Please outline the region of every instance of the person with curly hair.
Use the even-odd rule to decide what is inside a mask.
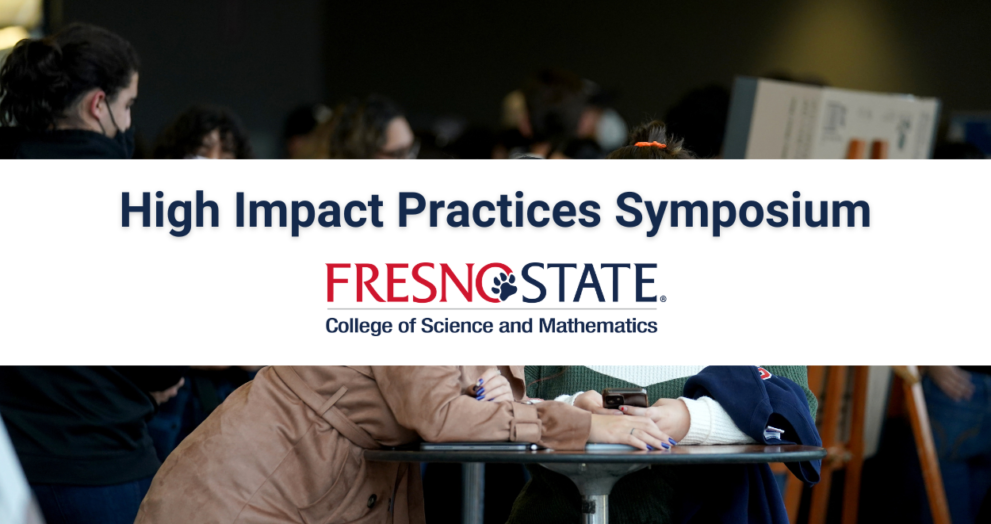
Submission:
[[[331,128],[329,148],[329,157],[333,159],[415,159],[419,149],[419,145],[402,109],[390,99],[377,95],[371,95],[362,100],[354,99],[340,106],[334,111],[334,115],[329,124]]]
[[[249,159],[254,158],[253,150],[247,133],[237,116],[227,108],[203,105],[197,105],[186,110],[162,132],[154,149],[153,157],[159,159]]]

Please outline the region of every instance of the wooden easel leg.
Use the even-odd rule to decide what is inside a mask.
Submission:
[[[860,486],[864,459],[864,431],[868,390],[869,370],[868,366],[857,366],[854,371],[851,405],[851,413],[850,434],[847,446],[849,458],[846,464],[843,505],[842,524],[856,524],[858,519]]]
[[[906,400],[907,408],[913,431],[934,524],[950,524],[951,520],[940,470],[927,411],[921,381],[916,381],[902,380]],[[919,376],[912,366],[907,366],[915,377]]]
[[[788,476],[785,490],[784,501],[788,516],[789,521],[793,524],[797,522],[804,485],[804,483],[788,471]]]
[[[823,418],[820,430],[823,446],[831,453],[822,462],[820,482],[812,490],[809,517],[809,524],[824,524],[826,520],[831,486],[832,474],[837,465],[842,465],[842,457],[835,457],[839,438],[838,431],[845,387],[847,370],[845,366],[830,366],[826,383],[826,392],[824,402]]]

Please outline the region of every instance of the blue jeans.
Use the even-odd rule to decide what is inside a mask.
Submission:
[[[927,376],[923,382],[924,391],[952,521],[955,524],[967,524],[976,522],[976,517],[983,501],[991,488],[991,375],[972,373],[971,379],[976,389],[970,401],[955,401],[947,397]]]
[[[115,485],[103,486],[86,486],[47,484],[32,484],[31,486],[47,524],[133,524],[142,501],[149,488],[152,477]]]

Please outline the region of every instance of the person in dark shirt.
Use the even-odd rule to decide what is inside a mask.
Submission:
[[[238,388],[252,379],[261,366],[190,366],[185,376],[182,387],[178,388],[176,396],[165,402],[161,402],[155,417],[148,422],[148,429],[160,460],[164,462],[170,453],[190,434],[230,395]]]
[[[991,509],[991,441],[991,366],[931,366],[924,369],[923,388],[951,516],[953,524],[968,524],[986,521]]]
[[[175,395],[180,386],[183,367],[22,367],[0,367],[0,417],[5,425],[29,483],[48,524],[93,522],[131,524],[134,519],[141,501],[160,465],[146,423],[155,413],[157,404]]]
[[[98,27],[82,24],[72,24],[56,34],[40,39],[24,39],[15,46],[0,69],[0,158],[43,159],[126,159],[132,157],[134,148],[133,130],[131,126],[131,108],[137,96],[139,60],[136,52],[129,42],[114,33]]]

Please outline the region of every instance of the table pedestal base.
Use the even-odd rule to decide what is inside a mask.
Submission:
[[[540,465],[568,477],[576,484],[582,497],[582,510],[585,524],[608,524],[609,514],[608,500],[610,492],[617,481],[624,476],[647,466],[647,464],[589,463],[543,463]]]
[[[485,469],[485,463],[463,463],[462,468],[462,524],[483,524],[484,516],[484,491]]]

